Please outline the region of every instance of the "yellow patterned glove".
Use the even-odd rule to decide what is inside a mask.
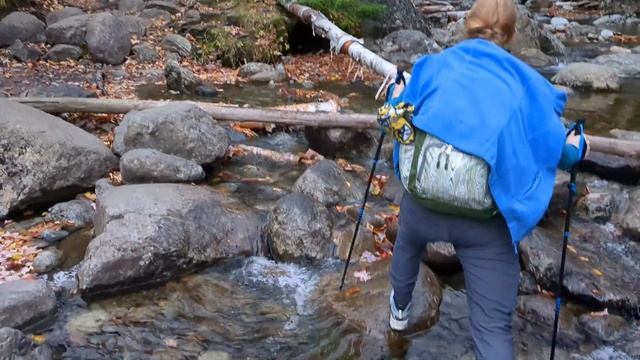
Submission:
[[[415,137],[415,133],[412,122],[414,106],[401,101],[397,106],[393,106],[387,103],[378,109],[378,122],[385,131],[392,134],[399,143],[406,145],[413,143]]]

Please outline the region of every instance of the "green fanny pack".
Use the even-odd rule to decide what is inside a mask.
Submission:
[[[410,144],[400,144],[399,161],[400,177],[404,187],[414,198],[420,204],[428,208],[445,213],[481,219],[487,219],[493,217],[498,211],[490,191],[488,182],[489,170],[488,164],[481,158],[459,151],[452,146],[431,135],[416,129],[415,141]]]

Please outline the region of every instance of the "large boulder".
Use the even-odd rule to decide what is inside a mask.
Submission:
[[[0,100],[3,115],[0,119],[0,126],[3,135],[0,140],[0,218],[5,217],[10,211],[22,209],[29,205],[50,202],[70,196],[85,188],[92,187],[96,180],[102,177],[111,169],[117,167],[117,160],[98,138],[58,118],[25,105],[6,100]]]
[[[619,76],[626,77],[640,77],[640,54],[616,53],[610,54],[602,55],[592,60],[592,63],[603,65],[615,71]]]
[[[364,187],[361,181],[350,176],[333,160],[324,159],[319,161],[307,169],[298,179],[294,184],[292,190],[293,192],[307,195],[315,199],[325,205],[333,205],[344,202],[353,201],[359,199],[363,196]]]
[[[104,191],[98,196],[96,214],[94,221],[96,237],[89,245],[78,272],[79,289],[84,296],[113,293],[159,283],[191,271],[204,264],[210,264],[221,259],[238,255],[263,255],[262,232],[263,222],[258,214],[236,200],[206,187],[175,184],[146,184],[114,187]]]
[[[572,221],[571,242],[572,250],[567,252],[566,267],[564,277],[564,290],[573,297],[589,305],[602,308],[617,309],[624,311],[635,311],[640,304],[640,295],[636,290],[640,284],[640,270],[631,254],[615,251],[624,245],[625,240],[616,237],[614,233],[606,227],[579,218]],[[522,263],[527,271],[531,273],[539,284],[547,289],[556,290],[561,259],[562,231],[559,226],[555,229],[537,227],[520,245]]]
[[[164,153],[174,155],[203,164],[211,163],[226,152],[229,142],[227,133],[210,115],[196,105],[185,103],[177,103],[145,110],[129,112],[115,130],[115,135],[113,145],[114,152],[121,155],[133,149],[144,148],[154,149]]]
[[[15,280],[0,284],[0,327],[11,327],[19,329],[32,329],[43,325],[52,319],[56,312],[56,297],[53,289],[48,286],[44,280]]]
[[[177,156],[165,154],[159,151],[151,149],[134,149],[124,154],[120,160],[120,169],[123,181],[128,184],[135,183],[170,182],[196,182],[202,180],[205,176],[203,168],[194,161],[181,158]]]
[[[86,45],[86,35],[88,23],[93,21],[94,15],[77,15],[75,16],[69,17],[59,21],[49,26],[46,30],[46,34],[47,42],[53,44],[63,44],[81,46]]]
[[[382,39],[379,44],[380,50],[380,55],[387,60],[403,68],[407,68],[415,64],[418,59],[425,55],[436,53],[441,51],[440,46],[435,41],[431,39],[423,32],[416,30],[399,30],[391,33]]]
[[[570,64],[563,68],[551,79],[554,83],[571,87],[586,88],[590,88],[594,90],[618,90],[620,86],[620,80],[618,75],[615,70],[603,65],[579,62]]]
[[[539,25],[532,13],[523,5],[518,5],[517,8],[516,34],[508,47],[512,52],[517,52],[522,49],[527,48],[531,48],[540,49],[540,42],[539,40],[541,32]]]
[[[84,10],[74,7],[63,7],[65,8],[58,9],[53,11],[46,16],[46,23],[48,27],[60,21],[73,16],[84,15]]]
[[[636,190],[630,193],[629,200],[629,204],[626,210],[623,215],[621,225],[624,231],[637,240],[640,241],[640,189],[636,189]]]
[[[122,19],[107,13],[96,15],[94,19],[87,25],[86,40],[89,51],[96,60],[107,64],[116,65],[121,64],[130,53],[131,47],[130,35],[128,31],[124,31],[126,24]]]
[[[378,342],[391,336],[391,330],[389,326],[389,297],[391,289],[389,282],[389,275],[391,260],[387,258],[366,264],[352,264],[347,274],[344,292],[338,289],[342,272],[336,271],[324,276],[318,283],[317,296],[321,304],[327,304],[330,312],[335,312],[348,323],[356,328],[363,334],[374,339]],[[428,329],[437,322],[439,314],[439,307],[442,300],[442,291],[437,278],[427,266],[421,264],[413,296],[408,328],[403,334],[414,334]],[[355,276],[356,271],[360,274],[365,273],[371,278],[364,282]],[[353,287],[356,291],[350,291]]]
[[[44,42],[45,38],[44,36],[45,24],[33,15],[25,12],[12,12],[1,20],[0,21],[0,47],[7,46],[13,44],[15,40],[19,40],[27,42]]]
[[[305,195],[299,194],[289,194],[277,201],[270,214],[267,223],[267,240],[273,257],[279,261],[293,261],[316,260],[328,258],[333,254],[331,235],[332,227],[330,212],[319,202]]]

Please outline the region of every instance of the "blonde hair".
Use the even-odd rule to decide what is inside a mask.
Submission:
[[[477,0],[467,15],[465,22],[465,30],[467,38],[483,38],[494,42],[502,46],[506,46],[512,39],[515,33],[515,28],[517,16],[516,6],[513,0]]]

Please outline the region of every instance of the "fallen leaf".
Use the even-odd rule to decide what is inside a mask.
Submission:
[[[38,345],[39,345],[43,344],[45,340],[45,336],[43,335],[32,335],[31,337],[32,341]]]
[[[95,193],[90,192],[86,192],[82,195],[86,198],[92,201],[96,201],[96,197]]]
[[[172,348],[176,348],[178,344],[177,345],[177,340],[173,339],[165,339],[164,342],[166,346]]]
[[[589,258],[582,256],[579,257],[580,260],[585,262],[589,262]]]
[[[360,291],[361,291],[359,287],[355,287],[355,286],[346,290],[345,294],[347,297],[351,297],[355,295],[360,293]]]
[[[604,275],[603,272],[598,269],[594,268],[591,270],[595,275],[599,276],[603,276]]]
[[[359,280],[357,281],[365,282],[369,281],[372,278],[370,274],[365,270],[360,270],[362,271],[358,271],[354,272],[354,277]]]
[[[572,252],[572,253],[577,254],[577,250],[571,245],[567,245],[567,249]]]

